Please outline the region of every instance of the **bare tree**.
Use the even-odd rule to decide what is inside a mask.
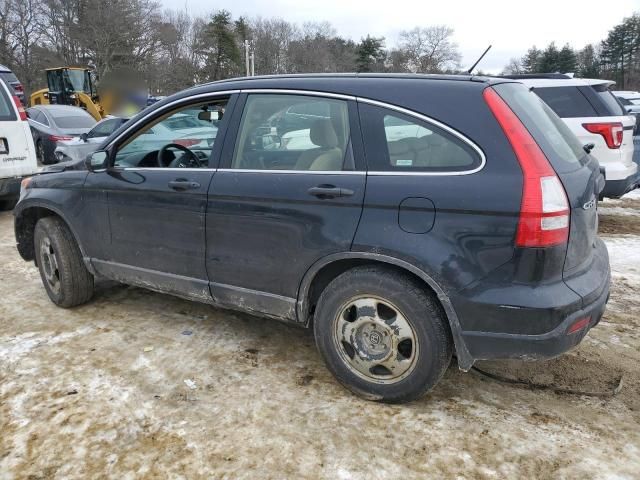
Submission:
[[[508,64],[504,68],[502,72],[503,75],[509,75],[522,74],[526,72],[522,64],[520,59],[514,57],[509,60]]]
[[[404,55],[404,70],[416,73],[437,73],[457,69],[461,59],[457,44],[452,39],[454,29],[443,25],[426,27],[416,27],[409,31],[401,32],[399,38],[399,56]]]

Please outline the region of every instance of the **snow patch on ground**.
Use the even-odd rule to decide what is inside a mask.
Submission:
[[[640,236],[634,235],[620,235],[618,236],[609,236],[603,238],[607,247],[609,253],[611,269],[613,275],[632,276],[640,276]]]

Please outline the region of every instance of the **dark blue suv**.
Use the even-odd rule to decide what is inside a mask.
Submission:
[[[164,99],[124,124],[81,164],[65,165],[24,181],[14,218],[19,252],[25,260],[35,260],[50,299],[62,308],[80,305],[92,297],[94,278],[105,278],[216,305],[313,327],[317,345],[329,369],[343,385],[366,398],[394,403],[415,399],[437,384],[455,352],[460,369],[469,370],[475,360],[505,358],[535,359],[556,356],[576,345],[601,318],[609,295],[610,274],[607,250],[597,235],[597,198],[605,183],[597,163],[551,110],[534,93],[512,80],[469,76],[314,75],[238,79],[199,86]]]

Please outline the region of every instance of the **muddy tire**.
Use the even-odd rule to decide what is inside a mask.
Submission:
[[[34,235],[34,245],[37,263],[44,286],[51,301],[60,307],[68,308],[83,304],[90,300],[93,294],[94,278],[86,268],[79,248],[72,234],[66,224],[60,219],[56,217],[46,217],[39,220],[36,225]]]
[[[341,384],[356,394],[366,399],[390,403],[407,402],[421,397],[439,381],[450,363],[453,349],[451,334],[443,311],[434,296],[415,280],[393,269],[375,266],[362,266],[347,271],[332,281],[321,294],[314,318],[314,333],[317,346],[329,369]]]
[[[38,163],[42,165],[46,165],[47,164],[44,146],[41,140],[38,140],[35,145],[36,149],[36,155]]]

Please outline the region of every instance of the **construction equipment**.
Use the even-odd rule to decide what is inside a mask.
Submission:
[[[76,106],[84,109],[98,121],[104,118],[110,113],[111,105],[107,98],[100,98],[89,69],[72,67],[46,69],[48,88],[36,91],[30,97],[30,106],[46,104],[55,104]]]

